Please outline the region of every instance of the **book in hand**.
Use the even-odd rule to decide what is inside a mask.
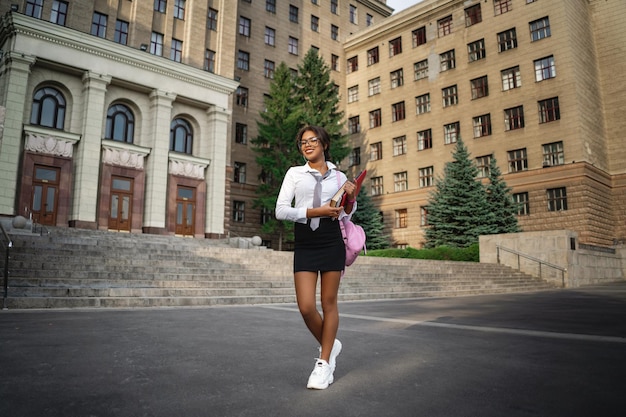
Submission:
[[[339,189],[336,194],[332,197],[330,205],[334,207],[344,206],[346,203],[347,195],[344,189],[345,182]],[[356,176],[352,182],[354,182],[356,186],[354,194],[356,198],[357,194],[358,195],[361,188],[362,183],[366,176],[366,170],[363,170]]]

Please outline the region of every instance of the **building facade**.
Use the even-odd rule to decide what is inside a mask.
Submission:
[[[490,158],[495,159],[520,208],[518,219],[523,231],[570,229],[578,232],[582,243],[609,246],[626,238],[624,207],[626,161],[621,133],[626,127],[621,111],[626,105],[624,91],[626,56],[620,35],[626,30],[626,3],[619,1],[571,0],[492,0],[486,1],[426,0],[363,32],[349,37],[344,45],[348,63],[353,66],[346,76],[346,119],[355,149],[350,163],[368,169],[369,191],[380,208],[395,245],[420,247],[424,242],[424,231],[428,224],[428,199],[459,138],[467,145],[482,177],[487,177]]]

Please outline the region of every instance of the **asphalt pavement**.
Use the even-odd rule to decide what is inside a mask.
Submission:
[[[340,338],[344,347],[337,361],[334,383],[325,391],[306,390],[306,383],[318,350],[294,304],[192,308],[56,310],[0,310],[0,417],[206,416],[358,416],[493,417],[539,416],[554,417],[623,416],[626,412],[626,282],[592,287],[500,295],[340,303]]]

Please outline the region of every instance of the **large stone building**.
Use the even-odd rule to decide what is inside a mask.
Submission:
[[[0,216],[23,215],[46,225],[205,237],[258,234],[263,216],[252,204],[259,173],[248,140],[256,135],[256,123],[276,65],[283,61],[295,69],[309,48],[316,48],[333,69],[334,80],[343,90],[343,39],[393,12],[382,1],[364,0],[253,0],[184,0],[106,1],[18,0],[0,3],[1,26],[0,105],[4,132],[0,140]]]
[[[353,153],[340,167],[353,173],[368,168],[366,188],[380,208],[387,229],[397,246],[423,244],[429,193],[459,137],[463,138],[484,176],[490,159],[495,157],[522,208],[518,219],[525,232],[568,228],[579,233],[580,242],[608,246],[626,238],[625,194],[626,180],[626,149],[619,136],[625,129],[626,53],[621,42],[626,28],[626,2],[618,0],[426,0],[394,16],[382,0],[186,0],[106,1],[17,0],[0,3],[0,119],[0,182],[0,215],[32,215],[40,224],[205,237],[258,234],[265,214],[252,206],[259,173],[250,144],[276,66],[283,61],[294,70],[309,48],[316,48],[332,69],[333,81],[339,86]],[[271,246],[271,235],[262,237]]]
[[[626,238],[626,149],[622,135],[626,128],[626,52],[623,41],[626,30],[626,2],[617,0],[426,0],[365,31],[348,38],[344,46],[348,64],[346,117],[355,148],[351,163],[368,169],[370,193],[381,209],[386,226],[391,233],[395,245],[420,247],[424,240],[424,227],[428,221],[428,199],[435,179],[441,175],[459,137],[463,139],[483,176],[487,175],[490,158],[495,158],[520,207],[519,223],[524,231],[569,229],[577,232],[582,243],[609,246]]]

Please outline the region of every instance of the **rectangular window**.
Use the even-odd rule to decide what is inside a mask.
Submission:
[[[426,129],[428,130],[419,131],[417,132],[418,148],[419,151],[432,148],[432,133],[431,129]]]
[[[470,81],[470,85],[471,89],[472,99],[476,99],[488,96],[489,95],[488,82],[488,76],[483,76],[478,78],[477,78]]]
[[[183,45],[182,41],[173,38],[171,44],[170,59],[177,62],[182,62],[182,51]]]
[[[274,14],[276,13],[276,0],[266,0],[266,11],[267,11]]]
[[[366,14],[366,26],[368,27],[374,24],[374,19],[373,15],[369,14]]]
[[[357,148],[353,148],[349,156],[349,166],[357,166],[361,164],[360,149],[360,147],[355,147]]]
[[[542,145],[543,151],[543,167],[547,167],[564,164],[564,154],[563,141],[551,143]]]
[[[468,56],[469,62],[480,60],[485,58],[486,56],[485,44],[484,39],[480,39],[467,45],[468,51]]]
[[[405,119],[405,105],[404,101],[398,103],[392,104],[392,122],[396,122]]]
[[[338,0],[330,0],[330,9],[331,13],[337,15],[338,13]]]
[[[347,73],[351,73],[357,71],[358,69],[358,56],[353,56],[355,57],[352,57],[347,60]]]
[[[444,125],[444,144],[451,144],[457,142],[460,131],[460,122],[455,122],[448,124]]]
[[[246,183],[246,163],[236,162],[234,164],[234,182],[244,184]]]
[[[41,19],[42,12],[43,6],[43,0],[27,0],[26,5],[25,14],[28,16],[33,17],[39,19]]]
[[[428,59],[424,59],[424,60],[418,62],[414,64],[414,76],[415,80],[418,80],[428,78],[428,70],[429,68],[428,63]]]
[[[426,35],[426,31],[425,26],[423,26],[419,28],[412,31],[412,43],[414,48],[424,44],[427,42]]]
[[[547,193],[548,211],[564,211],[568,209],[567,202],[567,195],[565,186],[558,188],[547,189]]]
[[[517,48],[516,28],[513,28],[508,30],[501,32],[497,34],[498,44],[498,52],[503,52],[512,49]]]
[[[265,60],[264,65],[264,74],[265,78],[272,79],[274,79],[275,67],[275,61]]]
[[[406,154],[407,151],[406,136],[401,136],[399,137],[393,138],[393,156],[397,156]]]
[[[167,4],[167,0],[154,0],[154,10],[161,13],[165,13],[166,11]]]
[[[250,62],[250,54],[247,52],[239,50],[238,52],[237,67],[238,69],[247,71],[249,70]]]
[[[348,120],[348,125],[349,133],[351,134],[355,134],[360,132],[360,117],[358,116],[353,116],[355,117],[350,117]]]
[[[397,69],[399,70],[392,71],[390,74],[391,88],[393,89],[397,87],[399,87],[403,85],[403,70],[401,69]]]
[[[537,41],[541,39],[546,38],[551,36],[549,18],[547,16],[540,19],[533,21],[529,23],[531,39],[532,42]]]
[[[379,51],[378,46],[367,51],[367,54],[368,66],[371,65],[375,64],[379,62]]]
[[[373,128],[380,127],[382,123],[381,110],[382,109],[376,109],[376,110],[369,112],[370,129],[371,128]]]
[[[451,15],[448,16],[438,20],[437,22],[438,34],[439,37],[443,37],[451,34],[452,32],[452,24],[453,20]]]
[[[383,194],[383,178],[384,177],[381,176],[377,177],[372,177],[371,180],[371,194],[372,196],[381,195]]]
[[[218,11],[214,9],[210,8],[209,9],[207,15],[207,27],[208,29],[213,31],[217,31],[217,27]]]
[[[290,5],[289,8],[289,20],[294,23],[298,23],[299,17],[299,9],[296,7],[292,5]]]
[[[416,97],[416,115],[423,114],[430,112],[430,95],[431,94],[427,93]]]
[[[236,123],[236,125],[235,142],[239,144],[247,144],[247,132],[248,128],[246,124]]]
[[[473,118],[473,124],[474,138],[477,138],[491,135],[492,131],[491,125],[490,114],[483,115],[477,116]]]
[[[370,147],[370,160],[375,161],[373,160],[378,160],[382,159],[382,142],[376,142],[378,143],[371,144]]]
[[[539,59],[534,61],[534,64],[536,79],[537,82],[555,77],[556,75],[555,65],[553,55],[545,58]]]
[[[242,87],[241,86],[237,88],[236,93],[236,105],[242,107],[247,107],[248,105],[248,96],[249,92],[248,88]]]
[[[555,121],[560,119],[560,114],[558,97],[555,97],[544,100],[538,101],[539,115],[539,119],[540,123],[545,123]]]
[[[434,185],[434,170],[433,166],[428,166],[430,167],[420,168],[419,171],[419,187],[421,188],[430,187]]]
[[[265,27],[265,37],[264,35],[265,44],[271,46],[275,46],[275,38],[276,36],[275,29],[269,27]]]
[[[396,210],[395,211],[395,218],[394,227],[397,228],[407,228],[408,226],[408,213],[407,209],[398,209]]]
[[[517,106],[517,107],[506,109],[504,110],[505,116],[505,130],[508,131],[520,129],[524,127],[524,117],[523,106]]]
[[[440,71],[442,72],[455,68],[455,50],[451,50],[440,54]]]
[[[117,20],[115,30],[114,37],[114,41],[118,43],[123,45],[127,45],[128,39],[128,33],[129,23],[121,20]]]
[[[428,206],[420,206],[420,226],[428,226]]]
[[[519,172],[528,170],[527,152],[526,148],[521,148],[523,149],[518,149],[507,152],[508,158],[508,171],[511,173],[515,172]]]
[[[339,27],[331,24],[331,39],[337,41],[339,37]]]
[[[270,221],[274,218],[274,209],[273,209],[265,207],[261,209],[261,223],[262,225],[267,223]],[[271,246],[270,241],[263,241],[262,246],[263,246],[269,249]]]
[[[526,215],[530,215],[528,192],[523,192],[521,193],[516,193],[512,195],[512,199],[514,203],[518,207],[517,214],[519,216]]]
[[[293,55],[298,55],[298,40],[297,38],[289,37],[288,44],[288,52]]]
[[[184,20],[185,16],[185,5],[186,1],[184,0],[175,0],[174,5],[174,18],[177,19]]]
[[[389,56],[392,57],[402,53],[402,42],[401,37],[400,37],[390,40],[389,43]]]
[[[487,155],[485,156],[481,156],[476,158],[475,161],[478,172],[477,174],[477,178],[487,178],[489,175],[489,166],[491,158],[491,155]]]
[[[245,202],[241,201],[233,201],[233,209],[232,218],[234,222],[243,223],[245,220]]]
[[[353,5],[350,5],[349,8],[349,19],[350,23],[354,24],[358,24],[358,20],[357,7]]]
[[[331,54],[331,69],[334,71],[339,71],[339,56],[335,55],[336,54]]]
[[[215,51],[214,51],[207,49],[205,52],[204,66],[204,70],[213,73],[215,72]]]
[[[68,6],[68,2],[64,1],[54,0],[53,3],[51,13],[50,22],[63,26],[65,26],[67,18]]]
[[[107,37],[106,36],[107,18],[108,16],[94,11],[92,19],[91,31],[91,35],[97,36],[103,38]]]
[[[506,91],[512,89],[521,87],[521,74],[519,66],[509,68],[501,71],[502,87],[503,91]]]
[[[251,20],[245,17],[241,16],[240,15],[239,22],[239,34],[246,37],[250,37],[251,27]]]
[[[368,81],[368,95],[370,96],[378,94],[380,94],[380,78],[378,77],[376,78]]]
[[[467,27],[474,25],[481,22],[482,20],[481,6],[480,3],[473,6],[469,7],[465,9],[465,23]]]
[[[442,89],[442,104],[443,108],[458,104],[458,95],[457,86],[453,85]]]
[[[358,84],[357,86],[353,86],[348,88],[348,100],[347,98],[348,103],[352,103],[353,102],[358,101]]]
[[[151,36],[150,53],[154,55],[161,56],[162,56],[163,52],[163,35],[159,33],[155,32],[152,32]]]
[[[512,10],[512,0],[494,0],[494,12],[496,16],[501,14],[506,13]]]
[[[399,192],[408,190],[408,187],[407,172],[405,171],[397,173],[394,173],[394,190],[395,192]]]

